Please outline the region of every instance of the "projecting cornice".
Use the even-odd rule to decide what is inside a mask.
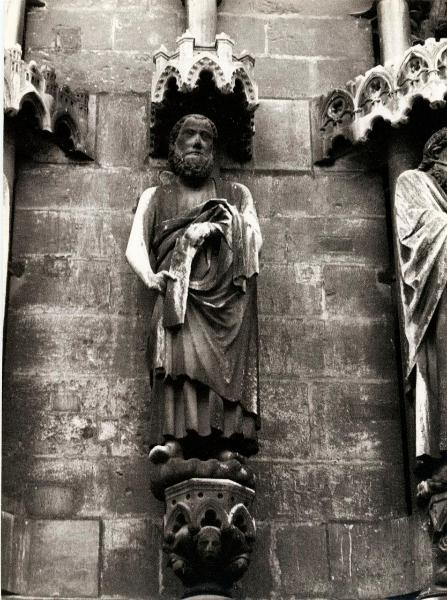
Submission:
[[[30,123],[33,128],[53,134],[56,142],[66,153],[88,158],[92,157],[94,146],[94,111],[88,109],[92,101],[87,93],[82,91],[74,92],[67,86],[62,86],[57,83],[54,69],[46,65],[39,68],[34,61],[26,62],[22,59],[22,48],[18,44],[11,48],[5,49],[4,60],[4,113],[9,116],[23,115]]]
[[[432,38],[426,40],[424,44],[413,46],[406,51],[400,61],[386,66],[379,65],[358,76],[343,89],[336,89],[320,99],[317,107],[320,145],[316,158],[317,162],[333,159],[335,141],[342,139],[353,144],[365,143],[378,122],[385,122],[396,128],[408,123],[414,102],[418,99],[425,100],[432,110],[446,106],[447,86],[447,39],[437,41]]]

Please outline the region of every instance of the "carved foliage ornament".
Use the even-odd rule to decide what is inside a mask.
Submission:
[[[400,64],[396,67],[391,66],[385,67],[380,65],[371,69],[346,85],[346,90],[335,90],[319,101],[319,124],[322,146],[317,160],[323,160],[331,157],[335,140],[340,137],[354,144],[366,141],[378,120],[382,120],[396,127],[407,123],[411,109],[416,99],[422,99],[428,102],[431,108],[445,107],[447,90],[447,40],[438,41],[429,38],[424,44],[415,46],[407,50]]]
[[[22,60],[22,52],[19,44],[11,48],[5,49],[4,62],[4,110],[6,115],[13,116],[20,115],[30,127],[54,134],[56,140],[63,150],[70,154],[74,154],[80,156],[91,157],[93,150],[92,120],[94,115],[89,109],[90,98],[87,92],[74,92],[67,86],[60,86],[56,81],[56,75],[54,69],[45,64],[40,69],[34,61],[27,63]]]

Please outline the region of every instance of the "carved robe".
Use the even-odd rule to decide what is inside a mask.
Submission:
[[[168,439],[183,439],[212,436],[219,440],[225,438],[228,447],[248,455],[257,451],[257,430],[259,425],[258,374],[258,342],[256,280],[261,237],[256,213],[249,190],[240,184],[221,182],[216,184],[216,198],[192,208],[180,207],[175,183],[156,188],[150,203],[148,226],[148,247],[151,252],[151,262],[154,272],[169,270],[177,276],[177,282],[169,283],[165,296],[159,295],[155,303],[149,330],[148,360],[152,378],[152,402],[151,427],[153,444]],[[198,248],[190,246],[186,233],[190,224],[203,222],[213,223],[218,231]]]
[[[398,238],[398,253],[400,266],[405,334],[408,344],[407,367],[406,378],[415,377],[416,409],[416,456],[439,457],[440,452],[447,450],[446,428],[447,420],[447,408],[438,403],[437,377],[437,362],[435,342],[435,329],[438,304],[447,282],[447,197],[433,178],[425,172],[418,170],[410,170],[401,174],[397,181],[395,198],[396,223]]]

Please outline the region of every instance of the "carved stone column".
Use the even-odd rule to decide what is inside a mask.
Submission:
[[[186,2],[187,20],[187,28],[190,34],[195,38],[195,42],[197,46],[210,46],[214,45],[217,29],[217,7],[222,0],[192,0],[182,0],[184,6]]]
[[[22,44],[22,40],[24,25],[26,0],[6,0],[4,7],[4,47],[8,48],[12,47],[16,44]]]
[[[406,0],[379,0],[377,8],[380,42],[382,63],[386,66],[390,63],[395,63],[400,61],[404,53],[411,46],[411,38],[409,10]]]

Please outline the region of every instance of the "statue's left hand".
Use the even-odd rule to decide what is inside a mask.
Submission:
[[[185,233],[186,239],[194,246],[198,246],[203,243],[204,240],[219,230],[215,224],[211,223],[194,223],[188,227]]]

